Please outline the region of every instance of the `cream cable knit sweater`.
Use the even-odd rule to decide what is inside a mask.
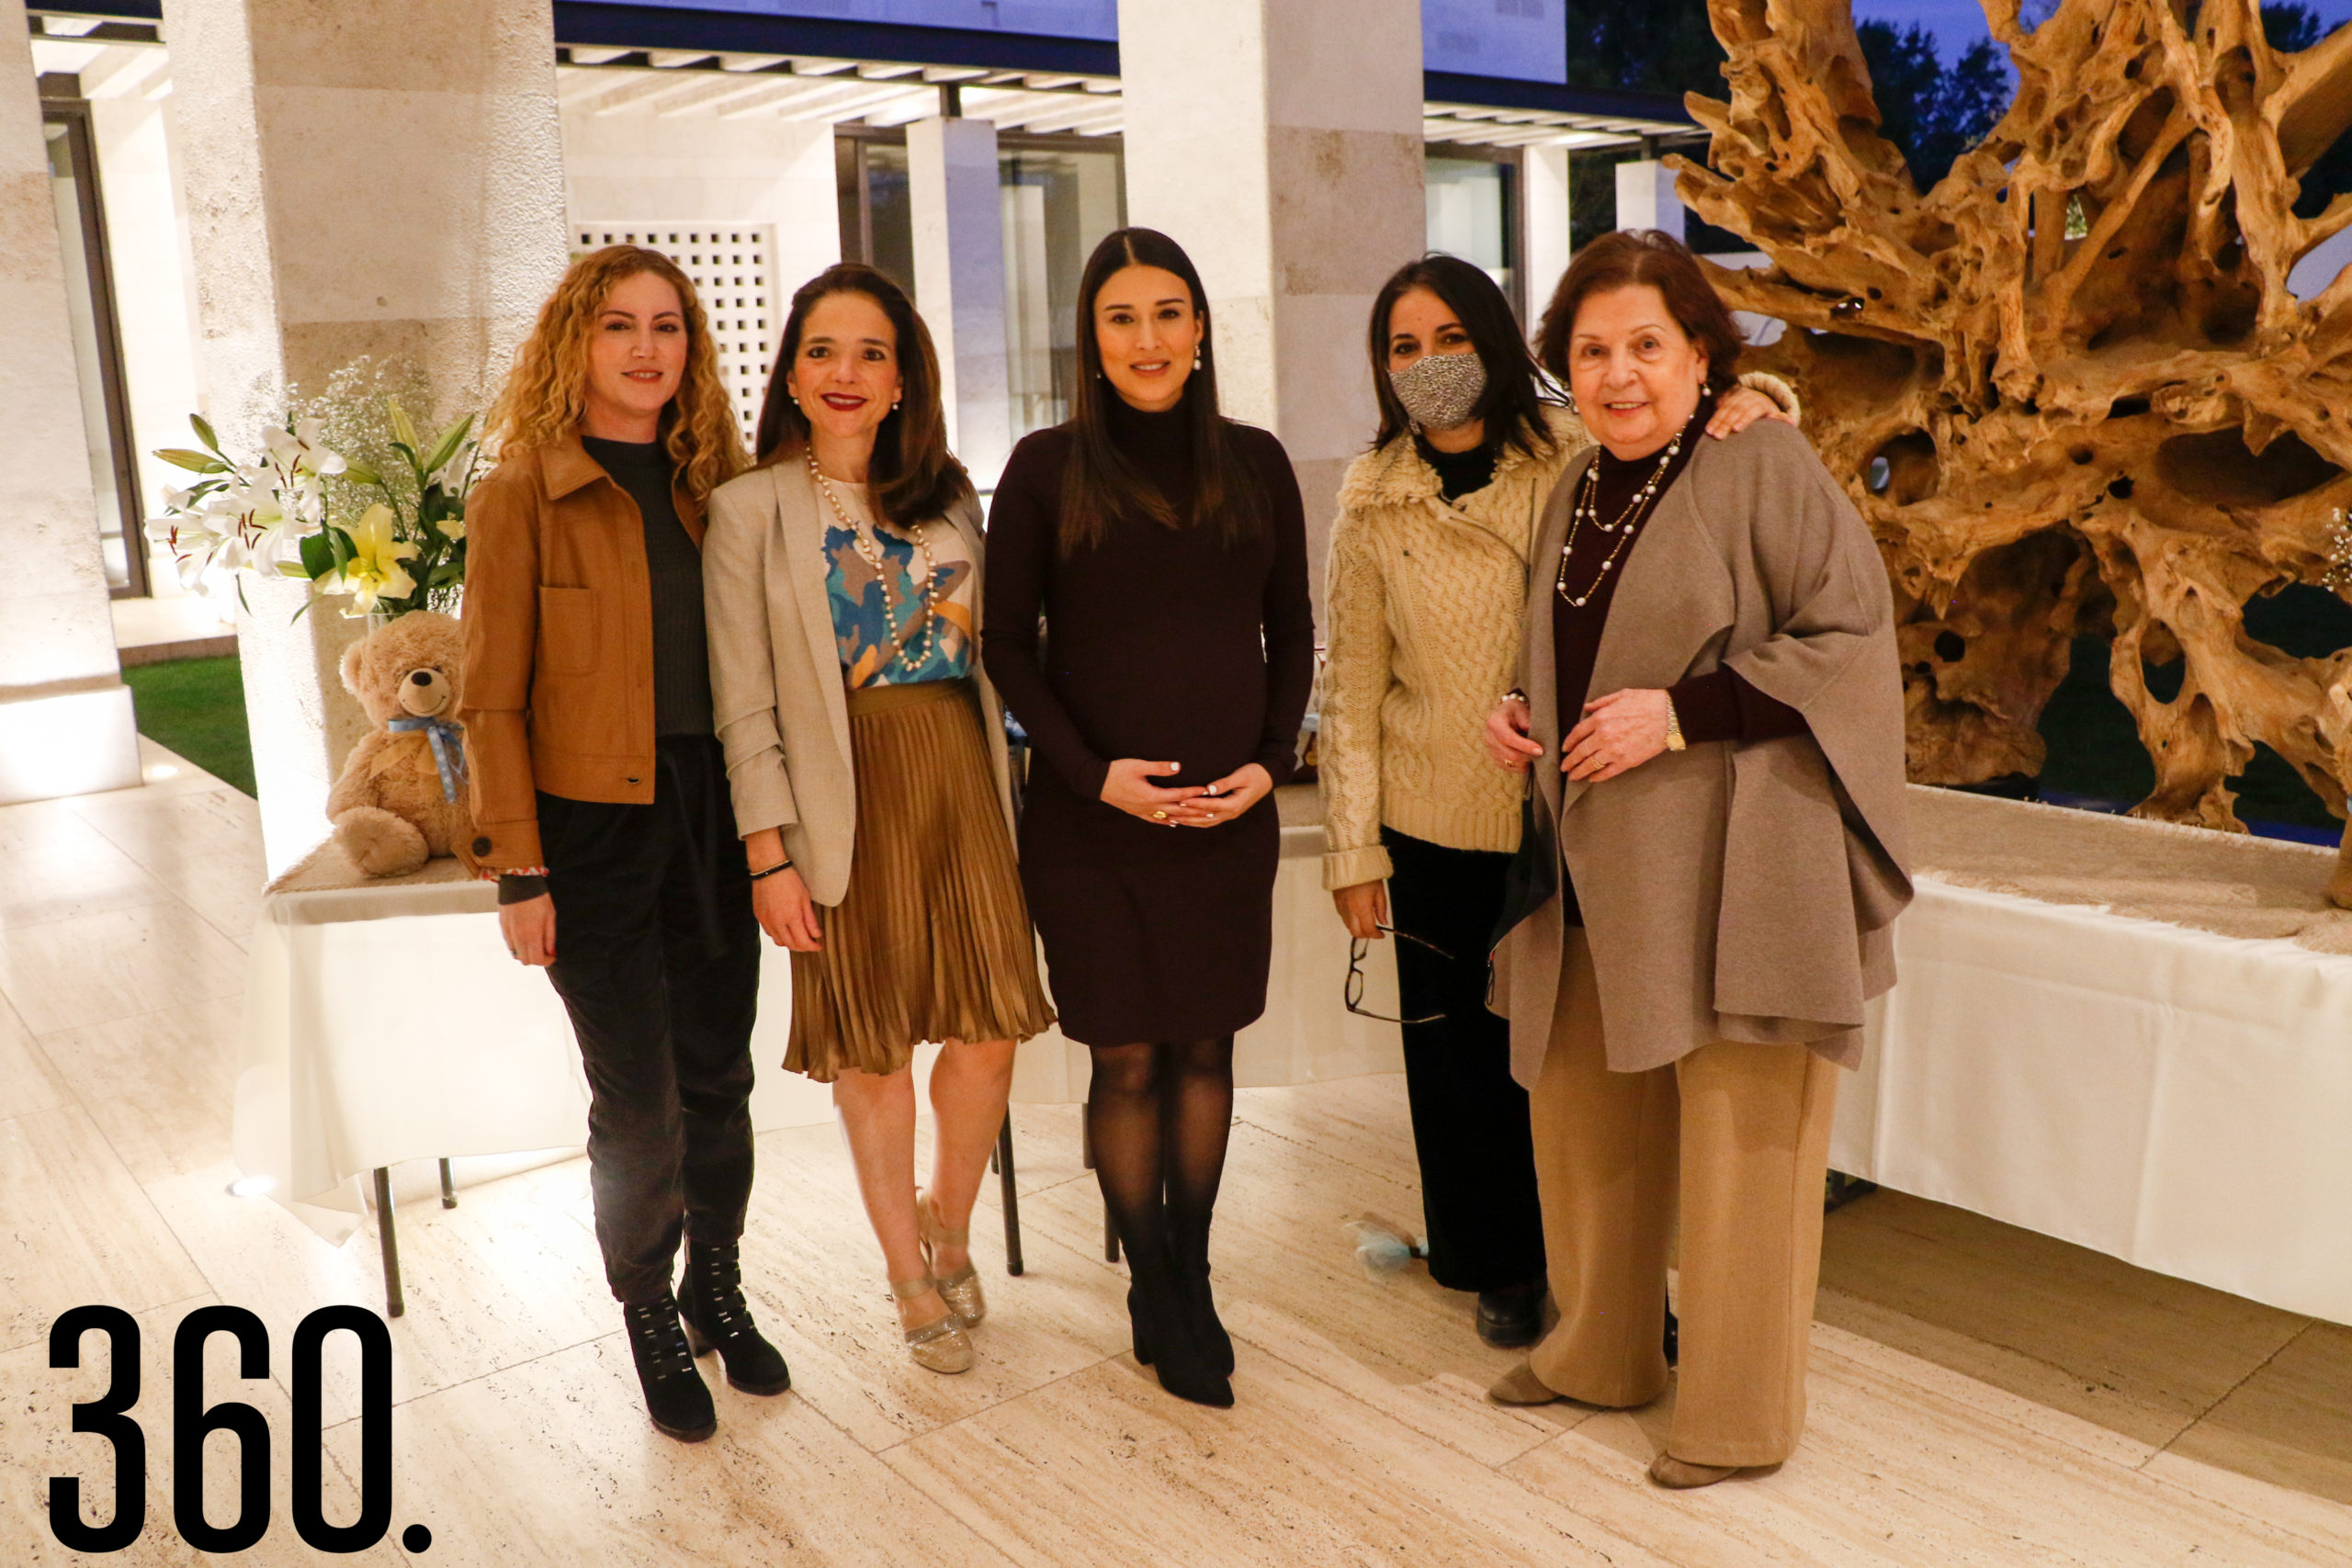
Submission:
[[[1522,780],[1492,766],[1479,739],[1486,714],[1514,679],[1534,527],[1560,475],[1591,440],[1580,420],[1566,408],[1547,410],[1555,448],[1541,460],[1507,446],[1489,486],[1446,503],[1435,473],[1406,437],[1356,458],[1343,479],[1329,547],[1327,585],[1328,649],[1321,687],[1318,764],[1326,840],[1324,886],[1335,889],[1388,878],[1392,863],[1378,837],[1381,825],[1448,848],[1509,852],[1517,848]],[[1756,373],[1740,378],[1794,412],[1796,396],[1779,378]]]

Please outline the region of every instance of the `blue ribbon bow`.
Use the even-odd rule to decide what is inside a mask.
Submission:
[[[394,733],[425,732],[447,802],[457,803],[469,776],[462,739],[462,728],[457,722],[435,716],[407,716],[390,720],[387,728]]]

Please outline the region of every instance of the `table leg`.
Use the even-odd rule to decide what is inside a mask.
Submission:
[[[442,1205],[446,1210],[457,1207],[457,1199],[455,1195],[451,1162],[445,1156],[438,1161]]]
[[[1018,1199],[1014,1170],[1012,1122],[1008,1109],[991,1160],[1000,1176],[1001,1201],[1004,1216],[1007,1269],[1009,1274],[1019,1277],[1023,1271]]]
[[[373,1174],[388,1317],[398,1317],[403,1314],[404,1305],[397,1250],[393,1200],[388,1168],[377,1168]]]

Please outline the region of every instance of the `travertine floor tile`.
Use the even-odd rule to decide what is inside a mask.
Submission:
[[[206,1281],[83,1110],[69,1105],[0,1121],[0,1349],[13,1349],[41,1339],[58,1313],[83,1303],[112,1304],[134,1313],[198,1295],[208,1289]]]
[[[2352,1327],[2315,1322],[2173,1443],[2166,1453],[2207,1463],[2340,1504],[2352,1505]],[[2346,1529],[2346,1556],[2352,1560],[2352,1529]]]
[[[1419,1176],[1403,1075],[1387,1074],[1290,1088],[1247,1089],[1237,1092],[1237,1118],[1340,1163],[1369,1171],[1418,1191]],[[1405,1223],[1418,1223],[1419,1213],[1387,1216]]]
[[[232,788],[164,793],[143,792],[137,797],[92,798],[76,804],[79,816],[175,896],[203,915],[225,937],[242,946],[250,931],[267,876],[260,841],[258,804]]]
[[[400,1406],[395,1427],[395,1525],[423,1521],[435,1534],[428,1562],[439,1568],[628,1568],[637,1565],[796,1563],[954,1568],[1009,1568],[1008,1560],[831,1425],[796,1392],[763,1399],[735,1393],[711,1374],[720,1427],[707,1443],[685,1446],[657,1434],[647,1421],[626,1344],[616,1333]],[[348,1466],[356,1462],[359,1432],[348,1424],[330,1431],[327,1447]]]
[[[175,900],[0,931],[0,992],[36,1035],[243,993],[244,953],[196,911]]]
[[[240,1068],[241,999],[232,997],[52,1032],[40,1041],[58,1077],[86,1109],[136,1179],[143,1183],[209,1168],[229,1157],[236,1082]]]
[[[5,1000],[0,998],[0,1119],[71,1103],[74,1098],[62,1075]]]
[[[2352,1562],[2352,1506],[2322,1495],[2245,1475],[2237,1471],[2170,1452],[2158,1454],[2144,1466],[2144,1474],[2166,1486],[2211,1500],[2240,1515],[2263,1520],[2311,1544],[2313,1562],[2335,1565]]]
[[[1883,1190],[1847,1205],[1828,1218],[1824,1247],[1822,1319],[2159,1448],[2172,1440],[2297,1335],[2309,1320],[2196,1284],[2162,1276],[2062,1241],[1905,1194]]]
[[[620,1317],[604,1280],[594,1240],[563,1212],[533,1201],[534,1172],[464,1190],[458,1209],[444,1211],[435,1199],[400,1205],[397,1214],[406,1314],[391,1322],[395,1399],[409,1400],[616,1330]],[[228,1194],[237,1168],[227,1163],[148,1185],[155,1205],[220,1298],[256,1312],[276,1337],[289,1336],[302,1316],[322,1303],[346,1303],[383,1312],[382,1279],[372,1216],[340,1247],[331,1247],[276,1202]],[[334,1424],[357,1413],[356,1374],[331,1363],[322,1384],[324,1419]]]
[[[244,1382],[237,1376],[236,1342],[225,1334],[212,1337],[205,1346],[205,1404],[241,1402],[260,1411],[269,1428],[270,1524],[260,1543],[231,1559],[203,1554],[183,1543],[174,1528],[174,1489],[177,1463],[172,1439],[175,1332],[187,1314],[215,1301],[202,1297],[133,1314],[140,1327],[141,1393],[132,1414],[145,1433],[147,1483],[144,1532],[129,1549],[99,1558],[72,1554],[56,1543],[48,1524],[48,1477],[81,1476],[84,1520],[96,1524],[113,1516],[114,1458],[103,1437],[72,1432],[73,1403],[102,1397],[111,1376],[110,1350],[103,1335],[83,1336],[79,1368],[51,1370],[46,1340],[0,1356],[0,1543],[10,1564],[106,1563],[108,1568],[151,1568],[224,1562],[261,1568],[333,1561],[363,1568],[388,1568],[405,1560],[388,1540],[363,1552],[327,1559],[300,1540],[292,1515],[289,1449],[293,1428],[290,1403],[277,1381]],[[242,1471],[230,1438],[215,1436],[205,1449],[205,1514],[210,1524],[226,1525],[237,1517]],[[331,1455],[321,1472],[323,1514],[330,1522],[348,1523],[359,1515],[359,1501],[350,1480]],[[273,1335],[269,1351],[274,1371],[285,1371],[291,1338]]]
[[[81,817],[63,807],[39,813],[14,807],[0,814],[0,928],[29,925],[162,901],[170,897],[164,886]]]
[[[1331,1563],[1659,1565],[1670,1562],[1272,1358],[1245,1354],[1235,1379],[1236,1410],[1212,1411],[1174,1399],[1128,1359],[1106,1363],[890,1450],[888,1461],[1019,1562],[1046,1564],[1281,1564]]]

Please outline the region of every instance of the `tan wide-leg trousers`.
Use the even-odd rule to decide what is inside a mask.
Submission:
[[[1809,1332],[1819,1269],[1824,1186],[1838,1069],[1804,1046],[1717,1042],[1655,1071],[1626,1075],[1607,1069],[1589,949],[1579,929],[1569,932],[1562,987],[1547,1056],[1530,1104],[1551,1288],[1561,1319],[1530,1358],[1535,1376],[1555,1392],[1595,1405],[1632,1408],[1657,1399],[1668,1382],[1662,1345],[1668,1258],[1679,1193],[1679,1388],[1666,1451],[1689,1463],[1738,1467],[1779,1463],[1793,1450],[1804,1427]]]

